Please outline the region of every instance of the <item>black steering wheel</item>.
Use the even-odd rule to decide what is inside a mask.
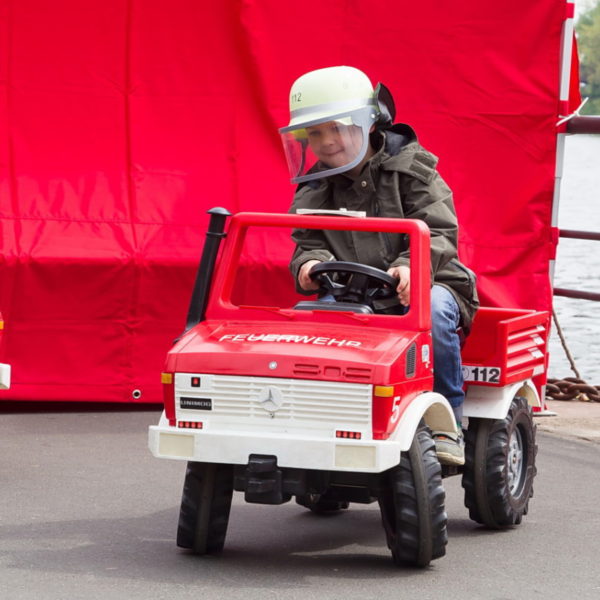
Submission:
[[[309,273],[310,278],[320,284],[322,294],[331,294],[338,302],[349,302],[359,304],[365,304],[372,307],[372,301],[388,299],[397,296],[396,290],[398,283],[398,279],[393,277],[381,269],[357,263],[340,261],[320,262],[312,267]],[[335,280],[331,277],[335,274]]]

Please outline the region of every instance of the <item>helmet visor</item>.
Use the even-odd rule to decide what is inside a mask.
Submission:
[[[367,152],[369,137],[369,131],[375,119],[374,110],[368,106],[354,111],[320,118],[280,129],[284,148],[292,183],[297,183],[325,177],[350,170],[361,162]]]

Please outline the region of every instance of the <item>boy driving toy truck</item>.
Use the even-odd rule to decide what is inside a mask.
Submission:
[[[231,217],[223,208],[213,210],[184,333],[169,352],[163,376],[165,409],[159,424],[150,428],[149,445],[154,456],[188,461],[176,543],[198,554],[218,553],[224,546],[233,491],[242,492],[249,503],[279,504],[292,500],[316,513],[344,510],[352,503],[379,503],[386,538],[395,564],[423,566],[445,554],[447,536],[443,477],[460,474],[470,518],[497,530],[520,523],[527,512],[535,473],[535,431],[531,410],[539,401],[547,363],[548,313],[528,310],[478,307],[474,274],[457,260],[457,226],[451,192],[436,170],[437,159],[419,145],[409,125],[393,125],[395,110],[390,92],[381,84],[374,89],[365,74],[348,66],[310,72],[295,81],[290,94],[290,124],[281,130],[292,181],[299,184],[290,214],[239,213]],[[256,229],[273,245],[291,234],[296,246],[290,266],[299,294],[320,296],[286,302],[273,286],[268,306],[239,291],[241,276],[248,262],[246,247]],[[469,420],[463,435],[463,417]]]

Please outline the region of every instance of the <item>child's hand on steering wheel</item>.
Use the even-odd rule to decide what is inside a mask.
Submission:
[[[309,275],[310,270],[315,264],[319,264],[321,261],[312,259],[306,262],[302,265],[299,271],[298,278],[298,282],[301,288],[306,291],[314,291],[318,290],[320,286],[318,282],[311,279]]]
[[[410,268],[407,266],[398,266],[396,267],[392,267],[387,270],[388,274],[398,279],[398,285],[396,289],[400,303],[404,306],[409,306],[410,296]]]

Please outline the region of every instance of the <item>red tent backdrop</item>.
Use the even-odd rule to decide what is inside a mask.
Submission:
[[[292,195],[277,128],[287,123],[287,98],[290,85],[301,73],[320,67],[344,64],[358,67],[390,87],[396,99],[399,120],[413,124],[423,144],[441,158],[439,169],[453,189],[461,227],[460,255],[479,275],[479,288],[485,304],[547,309],[552,301],[547,264],[554,251],[550,223],[554,178],[561,31],[566,14],[564,0],[481,2],[366,0],[306,0],[294,4],[277,0],[228,0],[224,2],[113,0],[91,4],[75,0],[0,0],[0,215],[1,219],[0,308],[6,323],[4,360],[13,366],[13,383],[0,399],[131,401],[133,390],[141,390],[140,401],[160,401],[159,372],[172,339],[181,331],[210,206],[220,205],[232,210],[287,211]],[[282,256],[257,246],[257,274],[270,273],[285,287],[291,285]]]

